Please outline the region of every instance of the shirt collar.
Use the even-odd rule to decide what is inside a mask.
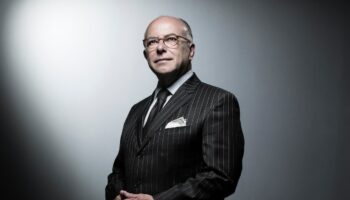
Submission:
[[[174,95],[177,90],[195,73],[191,70],[188,71],[179,78],[171,85],[168,88],[167,86],[167,90],[172,94],[170,95]],[[155,91],[154,100],[157,96],[157,95],[161,88],[159,87],[157,87]]]

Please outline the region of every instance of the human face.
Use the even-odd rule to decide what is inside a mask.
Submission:
[[[189,70],[191,61],[194,55],[194,44],[182,38],[178,38],[178,43],[176,47],[170,48],[163,44],[163,40],[159,41],[155,49],[150,50],[146,48],[144,51],[144,55],[147,61],[149,66],[154,73],[159,77],[166,76],[178,76]],[[145,36],[146,38],[155,37],[162,38],[166,37],[170,35],[178,35],[186,38],[186,28],[182,22],[175,18],[167,17],[162,17],[157,19],[150,24],[148,28]]]

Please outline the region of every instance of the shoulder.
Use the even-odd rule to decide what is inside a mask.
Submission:
[[[126,121],[132,121],[137,119],[142,112],[143,114],[143,111],[150,102],[151,96],[150,96],[148,97],[147,97],[137,103],[133,105],[129,111],[128,115],[127,116]]]
[[[227,94],[234,95],[231,92],[219,87],[212,85],[209,84],[204,82],[201,82],[199,85],[198,90],[204,90],[208,91],[213,92],[217,95],[222,95]]]
[[[211,85],[207,83],[201,82],[198,87],[196,91],[196,96],[198,96],[204,98],[211,99],[213,103],[220,101],[223,99],[228,99],[234,101],[237,105],[238,103],[236,96],[231,92],[219,87]]]
[[[132,111],[140,109],[147,105],[149,102],[150,104],[150,101],[152,96],[153,95],[149,96],[134,104],[131,109],[130,112],[132,112]]]
[[[225,115],[225,113],[231,116],[235,116],[239,118],[240,114],[240,107],[238,101],[236,97],[233,93],[222,88],[205,83],[202,82],[199,86],[197,92],[195,103],[194,105],[201,105],[201,110],[203,110],[205,114],[205,118],[210,117],[214,114],[221,113],[220,115]]]

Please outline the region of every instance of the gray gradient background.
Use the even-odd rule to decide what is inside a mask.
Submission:
[[[286,1],[149,1],[141,3],[136,1],[27,1],[2,1],[1,8],[1,120],[3,127],[1,137],[2,167],[1,172],[4,195],[9,199],[103,199],[106,179],[118,150],[122,125],[131,106],[151,93],[157,82],[143,57],[141,40],[148,22],[159,15],[175,15],[186,19],[192,27],[197,49],[192,67],[202,81],[221,87],[234,93],[240,102],[242,125],[246,140],[246,148],[242,175],[235,194],[226,199],[262,200],[279,199],[287,200],[304,199],[349,199],[350,180],[349,133],[350,112],[349,81],[349,21],[346,15],[350,7],[345,3]]]

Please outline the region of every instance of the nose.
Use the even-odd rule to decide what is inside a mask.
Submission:
[[[161,54],[165,52],[166,51],[166,47],[164,43],[164,40],[160,39],[162,40],[158,40],[160,41],[158,42],[156,50],[158,54]]]

